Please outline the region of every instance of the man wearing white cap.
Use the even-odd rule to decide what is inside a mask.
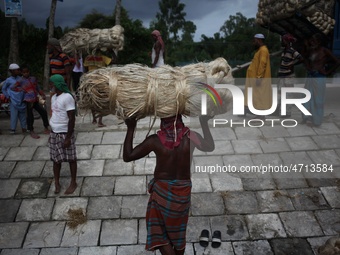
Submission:
[[[24,95],[24,91],[21,86],[20,68],[17,64],[14,63],[9,65],[9,71],[12,75],[6,79],[2,88],[2,91],[6,98],[10,98],[10,124],[11,134],[15,134],[15,132],[18,120],[19,118],[20,123],[23,133],[25,133],[27,129],[26,112],[26,105],[23,101]]]
[[[253,96],[252,94],[253,104],[254,108],[258,110],[266,110],[272,107],[272,92],[271,77],[270,58],[268,49],[264,43],[265,38],[263,34],[256,34],[254,37],[254,45],[257,50],[251,63],[247,70],[246,80],[245,99],[245,109],[247,113],[248,107],[248,88],[252,88]],[[257,116],[256,118],[264,119],[264,116]]]

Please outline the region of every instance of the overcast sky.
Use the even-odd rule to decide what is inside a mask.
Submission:
[[[185,4],[186,20],[194,22],[197,28],[195,36],[195,41],[200,40],[202,34],[212,37],[214,33],[219,32],[220,28],[230,15],[234,15],[238,12],[249,18],[256,16],[258,0],[182,0],[181,2]],[[116,0],[65,0],[62,2],[57,1],[57,7],[55,21],[55,25],[63,27],[74,27],[78,25],[80,21],[86,14],[91,13],[94,9],[101,13],[108,15],[112,14],[115,6]],[[149,27],[150,21],[154,19],[159,9],[158,4],[158,0],[122,0],[122,5],[128,12],[130,18],[142,20],[145,27]],[[51,0],[22,0],[23,17],[27,22],[39,27],[45,27],[46,19],[49,15]],[[0,7],[4,12],[4,0],[0,0]]]

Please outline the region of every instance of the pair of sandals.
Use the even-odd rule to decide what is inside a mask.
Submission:
[[[218,230],[217,230],[213,232],[212,238],[211,242],[212,240],[211,246],[214,248],[219,248],[221,244],[221,232]],[[207,229],[203,229],[200,236],[199,241],[200,245],[203,247],[207,247],[209,244],[209,232]]]

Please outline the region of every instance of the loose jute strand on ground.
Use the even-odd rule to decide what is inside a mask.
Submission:
[[[226,60],[221,57],[209,63],[200,63],[189,65],[182,67],[172,67],[167,65],[157,68],[151,68],[138,64],[131,64],[123,66],[116,66],[98,69],[83,75],[81,79],[79,91],[80,95],[79,108],[87,110],[93,110],[102,116],[114,114],[123,118],[134,116],[141,118],[148,116],[169,117],[178,114],[182,114],[188,116],[197,116],[201,114],[201,96],[204,92],[205,84],[212,86],[218,83],[233,84],[233,78],[231,74],[231,69]],[[218,89],[218,94],[222,98],[223,104],[218,106],[208,95],[207,106],[209,114],[218,114],[227,112],[230,108],[229,105],[232,100],[231,93],[226,89]]]

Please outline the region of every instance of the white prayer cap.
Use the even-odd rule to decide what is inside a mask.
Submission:
[[[255,34],[254,38],[262,39],[266,39],[265,38],[263,34]]]
[[[13,63],[9,65],[9,70],[15,70],[20,69],[19,65],[17,64]]]

